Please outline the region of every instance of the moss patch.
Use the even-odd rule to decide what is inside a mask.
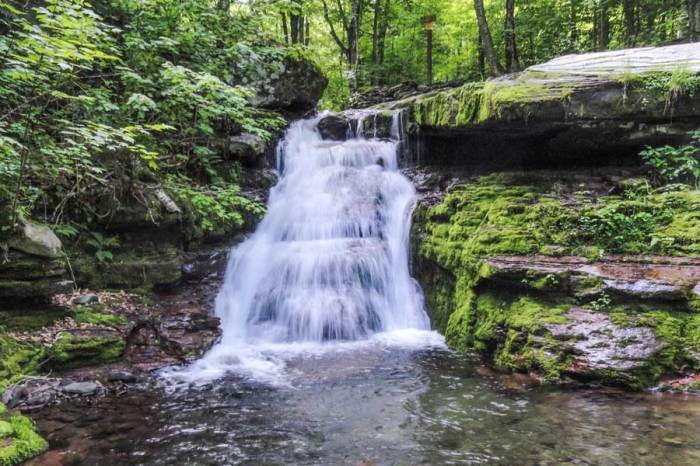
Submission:
[[[25,376],[35,374],[39,369],[46,356],[44,348],[35,344],[20,342],[9,336],[0,334],[0,394],[11,384]]]
[[[650,326],[661,344],[654,357],[643,367],[633,372],[598,374],[602,378],[634,388],[651,385],[661,374],[698,366],[694,355],[700,354],[700,314],[676,310],[623,306],[602,293],[603,280],[593,277],[529,271],[505,276],[503,271],[492,270],[485,259],[497,255],[582,255],[595,260],[605,253],[636,254],[696,255],[700,244],[700,229],[697,224],[700,207],[700,190],[652,191],[645,182],[628,188],[621,195],[609,195],[563,187],[561,177],[511,174],[497,174],[455,187],[437,207],[416,209],[414,225],[419,277],[426,290],[426,303],[431,312],[434,326],[445,334],[448,345],[461,350],[475,350],[485,355],[498,367],[538,372],[547,380],[558,380],[573,361],[562,343],[552,337],[545,326],[564,322],[566,313],[573,305],[584,305],[597,312],[609,312],[613,323],[625,327]],[[505,288],[497,284],[504,280],[509,283]]]
[[[5,406],[0,403],[0,466],[13,466],[19,464],[28,459],[37,455],[42,452],[48,447],[48,443],[42,438],[38,434],[32,421],[27,417],[11,413],[6,410]]]
[[[86,324],[99,325],[113,327],[119,327],[127,325],[128,321],[126,317],[122,315],[117,315],[99,311],[99,309],[82,306],[80,306],[72,311],[73,317],[76,322],[80,324],[84,323]]]
[[[563,199],[558,193],[558,182],[539,179],[529,179],[516,175],[501,174],[480,178],[478,182],[459,186],[449,193],[441,204],[422,213],[424,235],[420,253],[449,268],[475,257],[485,257],[498,254],[591,255],[606,253],[688,255],[700,255],[700,191],[685,190],[666,192],[628,192],[619,196],[599,196],[583,191]]]
[[[117,334],[99,335],[75,335],[69,332],[62,332],[48,352],[50,367],[59,370],[102,364],[112,362],[120,358],[125,348],[125,340]]]

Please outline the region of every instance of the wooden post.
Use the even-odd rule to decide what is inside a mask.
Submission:
[[[433,15],[429,16],[424,16],[421,20],[425,28],[427,36],[427,54],[426,58],[427,64],[427,80],[428,84],[432,84],[433,80],[433,59],[432,55],[433,43],[433,24],[437,18]]]

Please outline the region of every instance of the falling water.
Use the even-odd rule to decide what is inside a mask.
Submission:
[[[255,233],[231,253],[224,284],[216,300],[216,313],[222,320],[223,340],[200,361],[191,366],[195,373],[215,376],[230,369],[260,377],[261,373],[275,378],[283,365],[281,352],[287,354],[296,348],[342,341],[368,341],[382,335],[429,330],[429,322],[424,310],[420,288],[410,275],[408,264],[410,219],[415,197],[413,186],[398,170],[397,154],[402,137],[400,116],[393,119],[391,140],[365,139],[362,117],[357,126],[357,135],[344,142],[324,141],[316,128],[321,117],[297,121],[289,129],[277,152],[279,183],[272,189],[266,215]],[[276,348],[278,356],[270,356],[270,348]]]

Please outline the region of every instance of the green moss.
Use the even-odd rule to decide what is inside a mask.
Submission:
[[[488,120],[515,117],[527,119],[529,105],[540,105],[542,102],[564,100],[574,91],[572,86],[546,86],[540,83],[526,80],[519,80],[504,83],[493,81],[482,83],[468,83],[461,87],[422,96],[399,103],[399,107],[408,107],[413,115],[413,120],[421,126],[456,127],[482,123]]]
[[[4,405],[0,404],[0,466],[12,466],[17,465],[43,452],[48,446],[47,442],[39,436],[33,423],[29,418],[21,415],[8,413]]]
[[[45,351],[42,347],[30,343],[20,342],[9,336],[0,334],[0,393],[11,384],[25,376],[35,374],[38,370],[45,358]]]
[[[419,245],[421,254],[434,260],[448,269],[474,256],[479,257],[501,254],[530,254],[581,255],[596,260],[604,253],[700,255],[700,191],[685,191],[653,193],[628,197],[606,196],[599,198],[581,195],[575,204],[568,200],[566,205],[557,197],[555,182],[521,179],[514,175],[500,174],[481,178],[478,182],[459,186],[446,196],[443,203],[423,214],[424,241]]]
[[[120,358],[125,348],[125,343],[124,339],[117,335],[93,336],[77,336],[67,332],[63,332],[59,336],[48,352],[49,359],[49,367],[56,369],[69,369],[86,366],[97,365],[112,362]]]
[[[444,332],[448,345],[460,350],[475,350],[485,355],[498,367],[539,372],[547,380],[555,380],[570,366],[571,360],[564,345],[552,337],[546,329],[546,325],[566,322],[564,315],[573,305],[585,303],[599,312],[608,312],[613,323],[623,327],[644,325],[653,328],[662,345],[649,363],[633,372],[601,371],[599,376],[609,382],[635,387],[650,386],[661,374],[698,366],[692,355],[700,352],[700,315],[672,310],[652,310],[619,305],[603,293],[602,278],[585,275],[494,270],[488,264],[487,258],[497,255],[584,255],[595,261],[605,253],[664,254],[691,255],[700,245],[700,231],[695,223],[699,211],[700,191],[631,192],[621,196],[598,196],[584,191],[563,198],[561,182],[550,175],[544,177],[501,174],[481,178],[476,182],[457,186],[434,208],[418,208],[415,218],[415,249],[421,264],[419,274],[426,290],[426,302],[437,329]],[[502,280],[512,284],[509,290],[498,287]],[[689,309],[693,310],[695,301],[689,297]]]
[[[114,327],[118,327],[127,325],[128,321],[125,316],[99,312],[95,309],[81,306],[73,310],[73,318],[78,324],[83,323],[95,325],[100,325]]]
[[[31,310],[14,310],[0,311],[0,321],[6,330],[23,332],[30,331],[35,331],[51,325],[57,321],[67,316],[67,310],[62,308],[47,308],[49,309]]]

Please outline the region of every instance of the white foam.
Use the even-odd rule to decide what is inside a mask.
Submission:
[[[318,118],[294,122],[277,152],[279,183],[272,189],[266,216],[250,239],[232,251],[223,287],[216,300],[216,312],[222,321],[223,339],[200,360],[185,368],[170,368],[162,373],[175,381],[196,384],[209,382],[232,372],[257,381],[274,385],[289,385],[288,360],[304,355],[382,347],[411,349],[442,347],[442,338],[430,330],[420,288],[410,276],[408,265],[410,220],[415,198],[413,186],[398,170],[397,149],[402,137],[399,117],[393,119],[391,141],[365,139],[360,129],[356,138],[342,143],[323,141],[317,130]]]

